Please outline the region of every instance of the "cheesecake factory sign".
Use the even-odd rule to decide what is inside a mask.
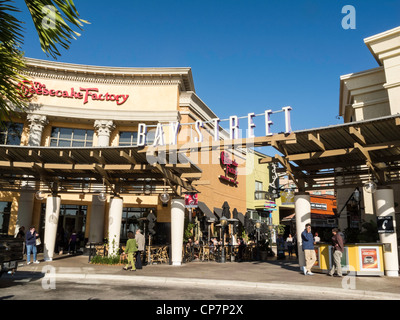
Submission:
[[[79,89],[73,87],[66,89],[67,88],[61,89],[47,88],[45,84],[38,82],[34,82],[25,80],[25,81],[19,83],[18,86],[20,93],[20,95],[29,99],[35,95],[40,96],[48,96],[60,98],[71,99],[77,99],[82,100],[84,105],[90,101],[109,101],[114,102],[118,105],[121,105],[125,103],[130,96],[127,94],[118,94],[106,92],[99,92],[99,89],[94,87],[79,87]]]

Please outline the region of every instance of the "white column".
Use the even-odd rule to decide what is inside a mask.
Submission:
[[[171,202],[171,248],[172,252],[171,255],[172,261],[172,265],[180,266],[182,263],[182,250],[183,242],[184,224],[185,208],[183,199],[172,199]]]
[[[106,202],[101,201],[98,199],[98,195],[93,195],[92,198],[92,203],[90,217],[89,241],[90,242],[102,242],[104,237],[104,222],[105,208],[105,204]]]
[[[44,246],[44,259],[47,261],[52,261],[54,253],[58,223],[59,215],[61,200],[61,196],[48,196],[46,203],[45,223]]]
[[[304,230],[307,223],[311,223],[311,210],[310,197],[309,193],[305,192],[299,192],[295,194],[294,199],[295,207],[296,229],[297,238],[298,254],[299,266],[301,270],[305,264],[305,256],[302,247],[302,243],[301,234]]]
[[[120,240],[120,234],[122,217],[123,205],[123,199],[119,197],[113,196],[110,201],[109,215],[108,234],[108,238],[109,244],[108,254],[109,256],[116,255],[118,252]]]
[[[397,242],[396,225],[394,203],[394,196],[393,189],[389,187],[381,187],[383,188],[378,188],[374,194],[374,199],[377,217],[382,217],[391,216],[393,220],[394,228],[394,233],[379,233],[381,243],[388,243],[391,247],[391,251],[384,252],[384,267],[386,275],[392,277],[399,277],[399,268],[398,251]]]
[[[105,207],[106,201],[103,202],[98,200],[98,196],[93,194],[92,199],[92,206],[90,218],[89,238],[89,242],[102,242],[104,237],[104,217]],[[107,147],[110,143],[110,135],[115,126],[111,120],[95,120],[94,126],[97,131],[98,139],[97,146],[102,146]],[[102,185],[93,185],[101,191]]]
[[[18,210],[17,219],[15,227],[15,234],[17,234],[19,230],[19,227],[24,226],[27,231],[31,225],[32,221],[32,215],[34,203],[35,186],[35,182],[31,181],[29,184],[26,182],[22,182],[20,196],[18,202]],[[42,133],[45,126],[48,122],[46,116],[34,114],[28,114],[27,119],[29,123],[29,130],[30,128],[28,144],[30,146],[40,146],[41,143]],[[24,176],[27,178],[29,176]]]

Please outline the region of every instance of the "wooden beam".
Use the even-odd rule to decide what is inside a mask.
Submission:
[[[28,150],[28,156],[32,158],[37,162],[45,162],[44,158],[41,156],[40,151],[41,150],[36,151],[38,150],[34,150],[30,149],[32,150]]]
[[[122,150],[120,152],[120,157],[122,157],[127,160],[132,164],[137,164],[137,162],[133,156],[132,158],[132,150],[129,150],[129,153],[126,152]]]
[[[361,132],[361,129],[359,127],[355,127],[351,126],[349,129],[349,132],[358,143],[364,146],[366,143],[365,139]]]
[[[192,184],[195,185],[209,185],[211,184],[209,180],[199,180],[197,181],[193,181]]]
[[[304,180],[300,181],[299,179],[294,173],[293,167],[287,159],[277,154],[276,153],[275,157],[286,169],[286,171],[289,176],[296,185],[299,190],[301,189],[302,191],[304,188]]]
[[[311,141],[318,146],[321,150],[325,151],[326,149],[323,143],[320,138],[320,134],[318,132],[316,135],[313,133],[309,133],[308,136],[308,140]]]
[[[97,160],[99,163],[104,164],[105,164],[105,160],[103,156],[102,155],[102,151],[100,150],[93,150],[91,151],[90,152],[90,157],[91,157]]]
[[[280,152],[286,156],[288,155],[287,149],[286,149],[285,145],[277,141],[272,141],[271,144],[272,148],[273,147]]]
[[[327,151],[309,152],[303,153],[288,155],[286,158],[290,161],[308,160],[311,159],[316,158],[320,158],[336,156],[344,155],[352,153],[355,149],[356,148],[342,148],[344,149],[325,150]]]
[[[104,183],[115,193],[116,191],[113,185],[112,180],[112,179],[107,172],[103,167],[97,164],[95,164],[93,168],[94,170],[102,176],[103,179],[104,177]]]
[[[165,167],[170,168],[177,168],[175,169],[182,168],[191,168],[191,163],[187,162],[189,163],[184,163],[170,164],[166,164]]]
[[[276,158],[268,156],[266,156],[260,159],[259,160],[259,164],[266,164],[274,162],[278,162],[278,160]]]
[[[375,177],[377,178],[380,183],[383,183],[384,181],[384,175],[382,172],[378,172],[377,168],[373,165],[373,162],[369,153],[367,149],[359,144],[360,143],[355,143],[354,145],[363,155],[365,157],[367,166],[369,167]]]
[[[63,150],[59,151],[59,157],[60,157],[64,160],[69,163],[74,164],[76,163],[76,159],[72,156],[72,151],[68,151]]]
[[[181,178],[192,179],[200,179],[202,175],[202,173],[200,172],[198,173],[183,173],[181,176]]]
[[[188,191],[193,191],[193,192],[197,191],[192,185],[187,182],[183,180],[179,177],[174,174],[163,165],[161,165],[157,163],[153,164],[153,166],[159,171],[160,171],[167,180],[167,183],[170,184],[169,181],[172,181],[173,183],[182,187]]]

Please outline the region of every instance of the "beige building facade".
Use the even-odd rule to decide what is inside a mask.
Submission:
[[[378,67],[360,72],[344,75],[340,77],[340,92],[339,115],[343,117],[345,123],[367,120],[371,120],[393,116],[400,113],[400,27],[395,28],[364,39],[364,42],[377,62]],[[373,193],[367,192],[365,188],[360,188],[361,194],[361,203],[362,211],[361,222],[376,221],[376,217],[382,209],[378,207],[376,198],[378,192]],[[339,222],[342,229],[348,227],[346,204],[348,200],[354,192],[354,189],[346,188],[340,188],[340,178],[337,178],[337,194],[338,210],[343,212],[341,221]],[[393,197],[392,201],[396,204],[400,203],[400,188],[399,184],[395,183],[387,186],[389,190],[393,190]],[[397,236],[399,235],[400,215],[400,210],[398,205],[394,207],[395,225]],[[362,145],[363,133],[361,130],[354,130],[353,133]],[[385,167],[385,161],[397,161],[389,157],[377,165]],[[381,242],[399,243],[394,239],[389,241],[381,238]],[[398,263],[397,258],[392,259],[394,264]],[[374,180],[370,169],[370,174],[371,180]]]
[[[228,134],[213,120],[219,117],[196,95],[191,68],[125,68],[90,66],[46,61],[26,58],[27,68],[25,74],[29,81],[20,84],[22,94],[30,98],[30,110],[13,119],[13,127],[2,131],[0,144],[60,148],[59,155],[72,164],[80,162],[67,149],[96,147],[113,148],[124,146],[137,146],[144,136],[146,140],[141,147],[148,148],[153,144],[178,145],[201,141],[208,143],[217,140],[228,139]],[[161,202],[159,194],[147,191],[126,194],[122,189],[119,194],[121,201],[116,208],[109,196],[105,202],[99,201],[98,193],[87,192],[77,193],[59,192],[59,202],[54,209],[59,211],[57,234],[62,230],[66,233],[78,232],[84,241],[101,242],[110,233],[110,211],[121,210],[120,237],[125,240],[128,231],[134,231],[144,225],[137,223],[151,211],[155,214],[160,242],[169,242],[171,235],[171,201],[166,205]],[[246,149],[225,149],[224,154],[218,149],[206,148],[181,152],[199,172],[196,177],[183,174],[182,179],[193,183],[198,192],[198,200],[207,206],[211,212],[228,202],[231,212],[235,209],[244,215],[247,209],[246,186],[249,182],[246,166]],[[27,228],[33,224],[45,237],[47,198],[37,197],[31,188],[27,193],[23,185],[20,192],[0,191],[0,198],[2,217],[2,234],[16,235],[20,226]],[[35,185],[34,191],[40,190],[40,185]],[[227,164],[222,161],[223,157],[231,162]],[[158,131],[161,125],[162,134]]]

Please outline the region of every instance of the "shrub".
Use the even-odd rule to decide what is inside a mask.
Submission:
[[[126,264],[127,263],[127,259],[121,260],[119,255],[111,256],[101,256],[97,255],[93,257],[90,262],[93,264],[97,264],[114,265]]]

